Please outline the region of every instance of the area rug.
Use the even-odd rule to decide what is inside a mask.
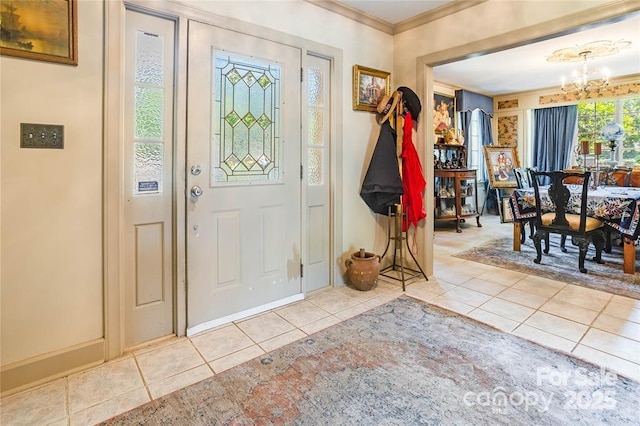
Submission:
[[[623,248],[618,245],[613,245],[611,253],[603,253],[602,257],[606,264],[599,264],[591,260],[595,254],[591,245],[584,264],[588,273],[581,273],[578,269],[578,248],[572,245],[569,238],[566,244],[567,253],[563,253],[560,249],[560,237],[554,234],[550,239],[550,249],[548,254],[543,254],[540,265],[533,262],[536,257],[535,247],[532,240],[528,238],[521,246],[521,252],[513,251],[513,242],[511,238],[496,239],[482,245],[454,254],[455,257],[508,269],[604,291],[633,298],[640,299],[640,254],[636,252],[636,274],[624,274],[623,269]]]
[[[107,425],[374,425],[481,425],[640,424],[640,383],[512,335],[501,332],[470,319],[402,295],[393,301],[198,383],[146,404],[103,423]]]

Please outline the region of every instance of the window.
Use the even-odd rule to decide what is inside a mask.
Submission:
[[[479,120],[479,110],[477,109],[472,111],[469,132],[468,136],[469,140],[467,142],[469,151],[467,157],[468,167],[472,169],[476,169],[477,171],[478,180],[481,182],[485,180],[485,175],[484,171],[485,167],[484,154],[482,146],[483,146],[481,135]]]
[[[611,159],[621,165],[640,166],[640,97],[631,98],[598,102],[587,102],[578,104],[578,132],[577,141],[587,140],[590,144],[590,152],[594,152],[594,142],[603,142],[603,158]],[[622,124],[625,133],[622,143],[618,143],[612,152],[609,148],[608,143],[604,141],[600,133],[603,127],[610,122],[616,122]]]

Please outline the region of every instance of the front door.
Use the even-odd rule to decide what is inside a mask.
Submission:
[[[188,333],[267,309],[285,301],[301,297],[301,178],[300,167],[301,53],[300,49],[217,27],[191,21],[189,25],[187,148],[187,321]]]

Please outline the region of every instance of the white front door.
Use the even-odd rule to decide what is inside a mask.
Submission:
[[[190,333],[302,297],[301,278],[301,178],[300,167],[301,53],[300,49],[217,27],[191,21],[189,27],[187,146],[187,326]]]

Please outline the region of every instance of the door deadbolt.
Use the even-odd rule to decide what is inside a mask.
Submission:
[[[195,176],[199,175],[201,172],[201,166],[196,164],[191,167],[191,174]]]
[[[196,197],[196,198],[201,196],[203,193],[203,192],[202,188],[196,185],[197,186],[193,186],[190,191],[191,195],[191,196]]]

